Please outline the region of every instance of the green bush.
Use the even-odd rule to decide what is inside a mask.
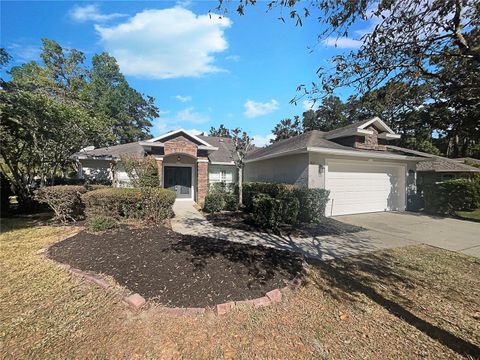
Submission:
[[[133,155],[122,155],[121,158],[121,162],[133,186],[137,188],[152,187],[158,187],[160,183],[159,182],[159,175],[158,166],[155,157],[152,155],[147,156]]]
[[[89,230],[96,232],[103,231],[114,228],[118,226],[118,223],[116,219],[112,217],[108,216],[100,215],[96,215],[88,218],[86,225]]]
[[[204,203],[204,211],[211,213],[219,212],[223,210],[225,206],[224,194],[217,192],[211,192],[206,195]]]
[[[467,211],[476,209],[480,207],[480,180],[472,181],[464,179],[457,180],[451,180],[435,184],[428,184],[423,187],[423,192],[425,203],[425,211],[433,213],[444,214],[453,214],[457,211]]]
[[[117,219],[122,218],[132,218],[145,220],[158,221],[164,220],[172,214],[172,207],[176,196],[174,192],[163,188],[107,188],[91,191],[83,195],[82,199],[85,205],[85,211],[88,217],[100,215],[113,217]]]
[[[209,192],[230,193],[238,194],[238,188],[236,184],[234,183],[218,182],[214,182],[216,183],[210,183],[209,186]]]
[[[253,220],[257,225],[263,228],[273,229],[276,230],[281,222],[281,210],[282,206],[281,201],[274,198],[266,194],[259,194],[255,195],[252,202],[253,210],[252,212]]]
[[[225,193],[227,194],[223,194],[224,204],[224,210],[231,211],[237,211],[238,209],[238,200],[239,200],[237,195],[232,193]]]
[[[110,188],[112,187],[108,185],[96,184],[85,184],[87,191],[92,191],[102,189]]]
[[[295,188],[293,192],[301,205],[299,210],[298,217],[298,222],[309,223],[320,223],[325,216],[325,211],[326,205],[329,199],[329,190],[314,188],[316,189],[300,188]]]
[[[245,211],[250,212],[253,210],[253,200],[256,195],[261,194],[265,194],[271,197],[275,198],[282,192],[288,190],[292,190],[295,186],[288,184],[281,184],[258,182],[247,182],[243,184],[243,203],[245,207]]]
[[[62,185],[58,186],[45,187],[36,191],[36,197],[39,202],[47,204],[55,213],[55,219],[64,222],[71,220],[75,221],[77,219],[82,218],[84,211],[84,206],[81,199],[81,195],[87,191],[85,187],[74,185]]]
[[[296,224],[298,220],[298,217],[300,209],[300,203],[294,192],[289,190],[284,190],[278,194],[277,198],[280,202],[280,206],[278,210],[279,211],[280,221],[287,224]]]

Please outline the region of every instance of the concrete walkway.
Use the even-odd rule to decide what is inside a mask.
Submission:
[[[192,201],[176,201],[173,207],[176,216],[171,220],[173,230],[185,235],[206,236],[231,241],[256,245],[260,244],[282,250],[286,250],[300,253],[308,257],[324,260],[378,250],[416,244],[412,240],[400,238],[377,232],[367,230],[359,232],[333,236],[301,237],[280,236],[258,232],[253,232],[213,226],[194,206]]]

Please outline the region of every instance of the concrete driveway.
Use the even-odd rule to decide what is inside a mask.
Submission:
[[[381,213],[375,213],[338,216],[334,218],[339,221],[363,227],[376,234],[393,240],[398,239],[399,246],[402,242],[423,243],[445,249],[459,252],[480,258],[480,223],[453,219],[422,215],[416,213],[402,212],[385,212]]]

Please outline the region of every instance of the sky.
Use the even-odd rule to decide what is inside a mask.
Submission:
[[[77,49],[85,53],[88,61],[95,53],[107,52],[114,56],[130,85],[145,95],[153,96],[161,116],[154,120],[151,132],[154,137],[179,128],[195,132],[207,132],[210,128],[223,124],[228,128],[240,127],[253,137],[257,146],[264,146],[271,137],[271,131],[280,120],[301,114],[313,105],[306,99],[290,105],[290,100],[297,95],[296,86],[317,80],[315,73],[319,66],[329,67],[331,56],[358,48],[361,43],[358,39],[369,24],[365,23],[356,25],[356,38],[328,38],[319,43],[316,38],[322,29],[314,15],[298,27],[286,17],[285,23],[278,19],[280,15],[278,8],[267,13],[267,2],[260,1],[253,7],[247,7],[245,16],[238,15],[232,5],[226,15],[221,17],[215,14],[216,1],[96,1],[1,1],[0,43],[13,57],[12,66],[39,59],[41,38],[53,39],[64,47]],[[337,94],[344,98],[352,93],[349,88]],[[207,16],[210,9],[213,16]]]

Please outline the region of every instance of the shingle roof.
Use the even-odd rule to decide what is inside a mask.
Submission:
[[[144,152],[143,148],[138,141],[130,143],[115,145],[107,147],[99,148],[93,150],[83,151],[78,152],[73,156],[85,156],[94,158],[99,157],[105,157],[118,158],[123,155],[142,155]]]
[[[210,162],[232,162],[234,159],[231,154],[234,153],[234,147],[232,139],[228,138],[216,137],[200,135],[198,137],[213,146],[218,148],[218,150],[212,152],[208,155]]]
[[[455,159],[451,159],[422,152],[403,148],[395,146],[388,145],[387,148],[399,151],[405,153],[409,153],[430,158],[432,160],[422,161],[417,164],[417,171],[420,172],[480,172],[480,169],[467,165],[463,164]]]

